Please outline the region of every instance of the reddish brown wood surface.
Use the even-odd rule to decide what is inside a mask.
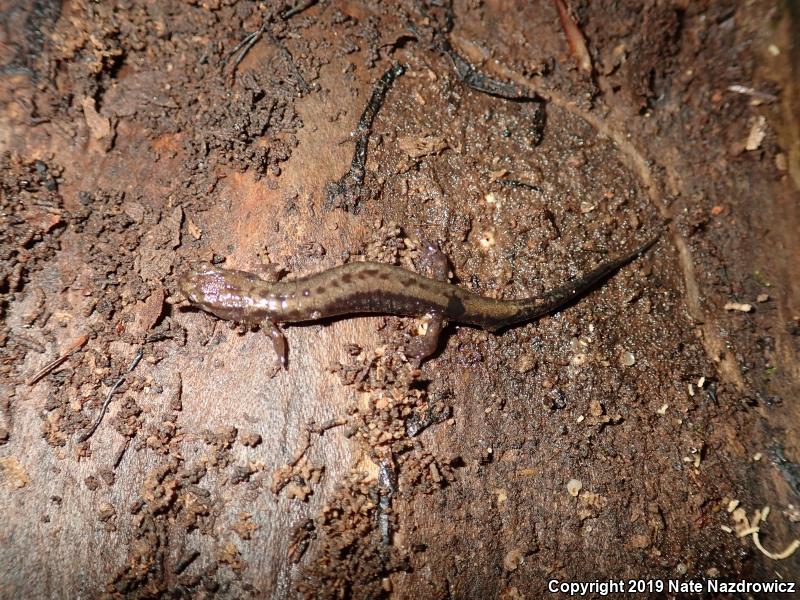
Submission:
[[[0,597],[253,597],[534,598],[546,593],[548,582],[620,578],[798,580],[800,554],[774,561],[757,549],[752,536],[736,537],[732,500],[752,519],[757,508],[772,507],[759,541],[776,553],[799,537],[798,413],[800,286],[797,281],[800,159],[796,31],[789,8],[766,2],[567,3],[592,57],[592,74],[578,70],[553,3],[453,2],[452,10],[420,3],[319,2],[284,20],[285,6],[211,1],[192,3],[1,3],[3,32],[0,54],[0,308],[2,312],[0,410]],[[258,331],[239,330],[188,307],[174,284],[183,264],[204,258],[252,271],[278,265],[294,277],[364,256],[414,267],[413,237],[439,240],[450,257],[454,282],[485,294],[512,298],[555,286],[662,230],[655,249],[569,309],[496,336],[468,328],[449,327],[440,352],[416,371],[401,353],[417,322],[393,317],[360,317],[287,328],[290,367],[279,372],[269,339]],[[369,131],[365,182],[352,198],[330,197],[325,191],[350,168],[358,120],[380,75],[397,63],[404,65]],[[547,118],[539,126],[535,103],[487,95],[463,83],[443,40],[481,75],[540,99]],[[265,33],[235,70],[225,58],[245,34],[263,25]],[[113,385],[124,375],[104,420],[89,442],[79,442]],[[399,477],[389,513],[378,507],[387,494],[379,469],[391,459]],[[36,384],[29,379],[85,335],[87,342]],[[430,417],[422,434],[410,437],[408,425]],[[517,179],[540,189],[505,186],[502,179]],[[131,373],[124,373],[140,349],[144,357]]]

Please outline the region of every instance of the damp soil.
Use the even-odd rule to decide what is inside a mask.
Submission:
[[[795,401],[800,387],[800,239],[799,19],[790,2],[572,2],[560,20],[556,2],[275,2],[42,2],[0,2],[0,460],[0,595],[11,597],[536,598],[547,592],[548,580],[798,580],[800,559],[790,544],[800,536],[800,412]],[[434,356],[419,366],[403,354],[422,322],[394,316],[360,316],[284,328],[290,346],[288,367],[280,370],[269,337],[256,328],[222,322],[189,306],[175,284],[186,266],[197,260],[291,278],[365,258],[419,269],[419,240],[436,240],[449,257],[452,283],[497,299],[541,294],[656,235],[659,243],[592,292],[557,313],[497,335],[451,324]]]

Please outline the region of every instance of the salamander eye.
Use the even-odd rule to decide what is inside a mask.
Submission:
[[[215,266],[211,263],[207,261],[202,261],[192,265],[190,272],[196,275],[213,275],[218,273],[222,270],[220,268]]]
[[[213,273],[217,271],[218,269],[208,262],[199,262],[191,264],[180,276],[179,281],[183,287],[184,282],[188,282]]]

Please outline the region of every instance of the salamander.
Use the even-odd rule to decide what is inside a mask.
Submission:
[[[191,304],[222,319],[260,325],[271,337],[281,365],[286,366],[286,341],[277,324],[313,321],[331,317],[372,313],[427,317],[426,334],[415,337],[405,351],[407,355],[422,360],[436,351],[440,331],[450,321],[478,327],[493,332],[552,313],[582,296],[624,266],[642,255],[658,240],[657,236],[631,252],[604,263],[580,277],[539,296],[504,300],[484,297],[447,282],[448,260],[434,243],[423,244],[422,264],[429,276],[384,263],[368,262],[350,263],[290,281],[269,282],[250,272],[220,268],[207,262],[197,263],[179,277],[179,287]]]

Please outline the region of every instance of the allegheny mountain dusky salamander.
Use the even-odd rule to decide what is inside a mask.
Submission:
[[[370,262],[349,263],[291,281],[269,282],[250,272],[220,268],[207,262],[198,263],[179,278],[179,287],[191,304],[222,319],[260,325],[271,337],[282,366],[286,365],[286,342],[277,324],[312,321],[336,316],[372,313],[427,317],[426,334],[415,337],[405,351],[407,355],[422,360],[436,350],[439,334],[448,321],[475,326],[493,332],[552,313],[596,287],[619,269],[642,255],[658,240],[657,236],[631,252],[600,265],[583,276],[539,296],[504,300],[484,297],[447,282],[448,260],[434,243],[423,244],[422,265],[430,277],[389,264]]]

